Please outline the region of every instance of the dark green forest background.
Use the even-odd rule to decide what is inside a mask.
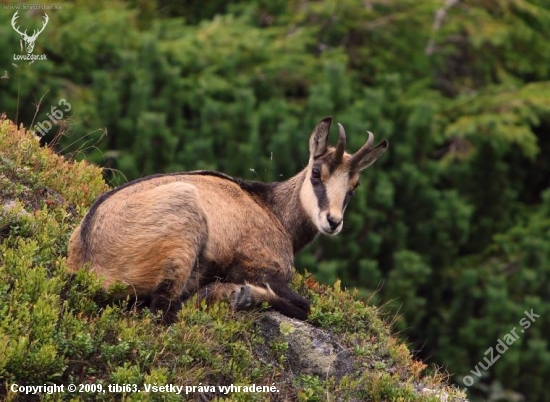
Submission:
[[[461,388],[466,374],[476,381],[468,390],[472,400],[509,401],[550,401],[550,346],[550,72],[550,2],[546,0],[342,0],[144,1],[61,1],[62,9],[46,11],[50,22],[37,39],[34,54],[46,54],[49,60],[32,63],[12,60],[20,51],[19,36],[9,24],[15,10],[0,7],[0,111],[28,127],[43,121],[63,97],[72,107],[42,140],[63,154],[105,165],[106,178],[114,185],[153,173],[213,168],[243,178],[267,181],[287,179],[307,164],[309,135],[317,120],[331,114],[346,127],[350,152],[364,144],[367,130],[390,142],[390,151],[364,173],[363,182],[347,211],[343,234],[336,238],[320,238],[297,258],[296,269],[311,271],[320,282],[331,283],[340,278],[346,287],[357,287],[372,303],[386,304],[389,317],[397,316],[395,326],[419,357],[448,371]],[[530,309],[540,316],[479,380],[472,372],[486,350],[513,329]],[[39,27],[44,10],[20,11],[19,24],[24,28]]]

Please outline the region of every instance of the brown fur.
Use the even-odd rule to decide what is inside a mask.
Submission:
[[[304,320],[309,311],[309,302],[289,289],[288,284],[292,276],[294,255],[317,235],[327,213],[342,220],[346,193],[357,184],[360,167],[350,169],[351,154],[344,154],[338,164],[329,168],[335,150],[326,146],[330,119],[325,119],[319,124],[310,141],[310,163],[307,168],[286,182],[268,184],[242,181],[214,172],[195,172],[154,176],[126,184],[100,197],[71,237],[69,244],[68,266],[74,272],[89,262],[92,270],[103,279],[103,286],[107,288],[116,282],[126,284],[127,295],[151,295],[151,309],[163,311],[167,322],[173,321],[183,299],[196,292],[209,301],[229,300],[232,307],[238,310],[266,302],[286,315]],[[316,195],[311,191],[310,176],[313,163],[320,163],[329,206],[327,211],[316,210]]]

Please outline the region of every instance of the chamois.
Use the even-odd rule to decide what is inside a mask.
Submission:
[[[209,302],[228,300],[232,309],[239,310],[266,302],[274,309],[288,316],[304,320],[310,312],[310,301],[291,291],[288,285],[293,273],[293,256],[319,234],[336,235],[342,230],[344,212],[359,181],[359,173],[374,162],[389,146],[386,140],[373,147],[373,135],[369,132],[368,140],[353,156],[345,152],[346,136],[343,126],[339,124],[339,138],[336,147],[328,146],[328,138],[332,117],[327,117],[318,123],[309,140],[309,164],[301,172],[284,182],[266,183],[243,180],[212,171],[197,171],[154,175],[132,181],[99,196],[70,238],[68,253],[68,267],[73,272],[86,266],[101,278],[106,289],[116,282],[126,285],[126,294],[151,296],[151,311],[162,311],[165,323],[174,322],[183,300],[195,293]]]

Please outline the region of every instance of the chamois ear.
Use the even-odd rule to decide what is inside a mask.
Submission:
[[[351,168],[361,171],[371,165],[386,151],[389,146],[388,140],[384,140],[375,146],[373,148],[374,137],[372,133],[368,131],[369,137],[367,141],[352,157],[350,161]]]
[[[309,142],[309,146],[310,158],[314,159],[326,152],[328,141],[328,137],[332,121],[332,117],[326,117],[317,124],[311,135]]]

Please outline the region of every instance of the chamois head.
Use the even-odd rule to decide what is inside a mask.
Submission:
[[[337,235],[343,227],[343,215],[352,195],[359,184],[360,172],[375,162],[378,157],[385,152],[389,145],[386,139],[373,147],[374,138],[372,133],[368,132],[368,141],[353,155],[345,152],[346,136],[343,126],[338,123],[339,137],[336,147],[328,146],[328,137],[333,117],[327,117],[319,122],[312,134],[309,141],[309,148],[310,156],[305,177],[300,193],[300,202],[314,224],[321,233],[329,235]]]

